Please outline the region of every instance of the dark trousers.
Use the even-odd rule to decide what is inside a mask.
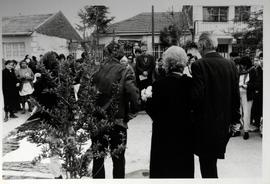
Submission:
[[[201,156],[199,157],[200,167],[202,178],[218,178],[217,167],[217,158],[213,157],[205,157]]]
[[[116,125],[115,125],[112,130],[102,135],[100,135],[94,138],[93,139],[92,149],[97,149],[93,151],[95,152],[93,153],[100,153],[104,151],[105,151],[105,149],[109,147],[111,151],[111,155],[113,163],[113,178],[124,178],[125,176],[125,148],[126,144],[127,132],[126,128]],[[92,178],[105,178],[104,158],[105,157],[101,155],[100,157],[94,157],[93,162]],[[109,136],[109,140],[104,137],[104,135]],[[120,146],[121,148],[118,147]]]
[[[254,96],[253,103],[251,111],[251,120],[254,120],[254,125],[258,127],[260,126],[260,121],[262,116],[263,106],[263,98],[262,93],[256,93]]]

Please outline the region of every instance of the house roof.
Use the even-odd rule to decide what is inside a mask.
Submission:
[[[142,13],[130,18],[114,24],[110,25],[107,30],[107,33],[112,33],[114,32],[115,34],[120,33],[151,33],[152,31],[152,27],[151,29],[152,23],[152,13]],[[160,33],[160,31],[172,24],[173,20],[172,15],[168,12],[155,12],[154,15],[154,32],[156,33]],[[178,12],[173,14],[174,19],[181,27],[183,26],[185,30],[189,30],[188,25],[183,13],[182,12]]]
[[[2,34],[5,35],[30,35],[35,31],[39,33],[44,34],[50,36],[54,36],[67,39],[70,40],[81,40],[81,38],[77,32],[60,10],[59,12],[52,14],[30,15],[21,16],[3,17],[2,20]]]

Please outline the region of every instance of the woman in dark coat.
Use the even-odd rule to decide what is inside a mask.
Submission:
[[[194,156],[191,149],[192,143],[191,145],[192,138],[190,132],[191,132],[190,115],[190,98],[189,98],[191,82],[191,78],[184,74],[183,71],[187,61],[187,57],[185,52],[182,48],[175,46],[171,46],[164,54],[164,65],[166,72],[166,77],[154,82],[152,88],[152,98],[147,98],[147,112],[153,120],[152,137],[150,163],[150,178],[194,178]]]
[[[9,60],[5,62],[5,68],[2,72],[2,77],[3,86],[2,91],[3,89],[4,105],[5,116],[4,120],[5,122],[8,121],[8,113],[10,113],[9,116],[11,118],[17,118],[17,117],[14,113],[16,110],[18,102],[18,90],[16,86],[16,85],[18,82],[13,68],[14,62],[14,61]]]

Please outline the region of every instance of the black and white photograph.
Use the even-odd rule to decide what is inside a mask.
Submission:
[[[260,0],[229,0],[225,1],[215,0],[200,1],[196,0],[66,0],[0,0],[1,32],[0,46],[2,63],[1,88],[1,133],[2,137],[1,182],[7,183],[50,182],[54,183],[77,182],[142,182],[201,183],[209,182],[270,184],[270,179],[267,174],[270,168],[269,148],[270,142],[267,108],[267,73],[264,68],[268,66],[264,61],[270,59],[267,29],[270,2]]]

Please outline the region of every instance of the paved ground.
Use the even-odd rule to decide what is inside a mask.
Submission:
[[[28,115],[20,115],[19,119],[11,120],[3,124],[3,155],[2,159],[3,163],[2,167],[3,171],[3,179],[26,179],[30,178],[34,179],[39,178],[52,178],[54,177],[47,162],[45,161],[34,166],[30,163],[39,149],[33,144],[24,139],[18,142],[11,133],[14,129],[25,121]],[[219,177],[222,178],[260,178],[262,175],[262,139],[258,133],[251,133],[249,140],[244,140],[240,137],[231,138],[227,148],[226,159],[218,161]],[[129,123],[127,148],[126,153],[126,178],[148,178],[149,159],[151,140],[151,128],[152,124],[150,118],[144,113],[140,114]],[[108,158],[105,163],[106,173],[106,178],[112,178],[112,163],[110,158]],[[198,159],[196,156],[195,161],[196,164],[195,169],[195,178],[201,178],[199,168]]]

